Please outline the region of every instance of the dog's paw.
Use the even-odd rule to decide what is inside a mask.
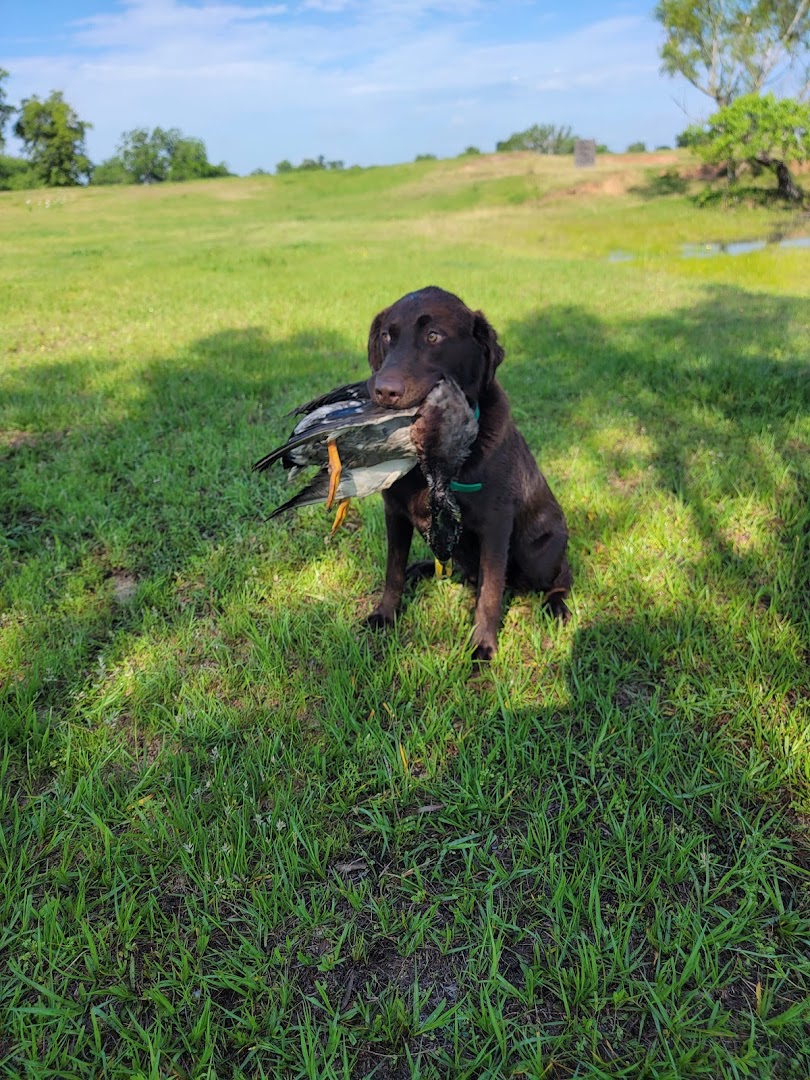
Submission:
[[[564,595],[559,592],[554,592],[546,596],[545,601],[545,606],[550,613],[562,623],[566,623],[570,617],[570,612],[565,602]]]
[[[492,660],[496,652],[496,648],[495,644],[481,643],[476,646],[472,655],[473,664],[477,667],[487,663]]]
[[[368,615],[364,621],[367,628],[374,631],[384,630],[393,627],[395,621],[393,616],[383,610],[376,608]]]

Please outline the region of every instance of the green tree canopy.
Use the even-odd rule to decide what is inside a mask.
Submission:
[[[120,156],[115,155],[95,167],[92,176],[92,184],[99,185],[130,184],[134,182],[133,177],[126,168]]]
[[[654,15],[664,28],[666,36],[661,52],[663,71],[672,76],[681,75],[722,107],[745,94],[759,92],[777,79],[792,78],[799,98],[805,95],[810,83],[810,0],[659,0]]]
[[[9,72],[0,67],[0,152],[5,148],[5,128],[16,109],[8,103],[5,87],[3,85],[4,81],[9,77]]]
[[[202,139],[191,137],[182,137],[176,141],[171,158],[168,176],[169,181],[181,181],[230,175],[224,162],[216,165],[209,162],[205,145]]]
[[[574,153],[574,145],[576,138],[573,134],[571,127],[557,127],[552,124],[535,124],[524,131],[514,133],[507,139],[496,144],[496,152],[523,151],[531,151],[542,154],[558,155]]]
[[[319,155],[318,158],[304,158],[299,165],[293,165],[288,159],[284,159],[276,164],[276,174],[282,174],[300,171],[304,172],[321,170],[340,171],[345,169],[345,163],[341,160],[327,160],[324,155]]]
[[[105,178],[99,182],[113,183],[122,182],[117,178],[122,168],[132,183],[154,183],[166,181],[179,181],[210,177],[230,175],[224,162],[216,165],[208,161],[205,145],[201,139],[184,136],[179,129],[155,127],[151,132],[145,128],[134,129],[123,134],[116,155],[103,165]]]
[[[117,149],[117,155],[134,182],[147,184],[165,181],[168,177],[175,148],[182,136],[178,129],[165,129],[156,126],[151,132],[145,128],[133,129],[124,133]]]
[[[751,94],[739,98],[710,117],[695,147],[699,155],[712,164],[727,164],[731,176],[741,164],[746,164],[756,171],[763,168],[772,170],[777,176],[779,194],[793,201],[800,201],[804,195],[793,179],[789,165],[810,160],[810,106],[791,99],[777,99],[772,93],[762,96]]]
[[[54,91],[44,101],[35,96],[22,100],[14,132],[22,141],[34,174],[41,183],[54,187],[75,185],[91,175],[92,165],[85,152],[85,135],[91,124],[81,121],[69,104],[65,102],[61,92]]]

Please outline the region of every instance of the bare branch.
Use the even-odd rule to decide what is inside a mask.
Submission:
[[[789,51],[790,40],[804,16],[810,8],[810,0],[800,0],[790,24],[784,34],[780,36],[763,58],[759,70],[756,82],[756,89],[759,90],[768,78],[773,68],[778,61],[782,52]]]

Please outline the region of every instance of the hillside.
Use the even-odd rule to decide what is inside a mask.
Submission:
[[[0,195],[0,911],[0,1066],[8,1076],[401,1078],[506,1077],[806,1078],[810,1073],[809,745],[810,250],[797,245],[716,254],[704,244],[808,234],[807,223],[775,208],[698,206],[671,170],[691,168],[682,154],[605,158],[587,173],[565,161],[507,154],[334,173]],[[390,635],[370,636],[361,622],[382,587],[385,546],[381,500],[354,501],[346,527],[325,543],[331,516],[318,506],[281,521],[266,519],[288,490],[281,475],[254,476],[249,467],[290,431],[289,408],[335,384],[365,377],[368,323],[384,304],[432,282],[486,311],[507,353],[499,374],[519,425],[568,516],[575,581],[569,624],[551,623],[538,596],[510,596],[492,666],[474,675],[468,651],[473,593],[457,580],[419,584]]]

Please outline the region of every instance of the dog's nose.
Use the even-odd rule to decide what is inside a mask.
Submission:
[[[403,380],[394,375],[390,374],[378,378],[375,382],[374,389],[374,397],[377,404],[384,407],[393,407],[400,401],[404,394],[405,389]]]

